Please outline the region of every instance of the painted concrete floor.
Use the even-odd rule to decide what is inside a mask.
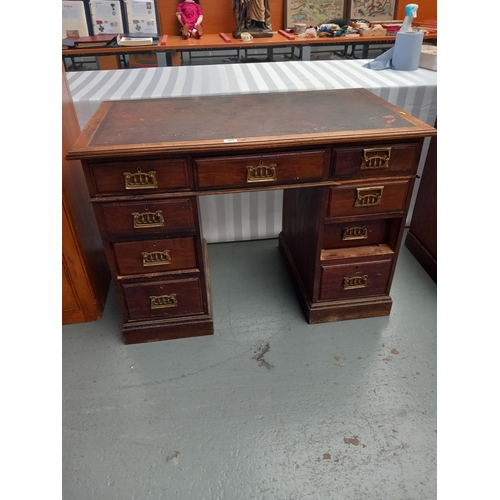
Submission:
[[[215,336],[124,346],[120,334],[120,316],[112,286],[101,321],[62,327],[63,414],[62,419],[62,490],[64,500],[184,499],[189,500],[265,500],[340,499],[428,500],[436,497],[436,386],[437,302],[436,286],[403,244],[391,292],[394,303],[390,317],[311,325],[305,322],[275,239],[235,243],[211,244],[209,248],[215,327]]]

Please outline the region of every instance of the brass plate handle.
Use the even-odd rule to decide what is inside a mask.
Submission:
[[[366,288],[368,285],[368,275],[364,275],[360,277],[344,277],[343,280],[343,290],[348,290],[362,288]]]
[[[363,155],[360,168],[363,169],[383,169],[389,167],[389,163],[392,147],[386,148],[379,148],[363,149]]]
[[[164,251],[155,251],[150,253],[148,252],[141,252],[142,258],[142,265],[145,267],[164,265],[171,264],[171,258],[169,249]]]
[[[373,186],[375,187],[356,188],[356,196],[354,206],[357,207],[373,206],[378,205],[381,203],[384,187],[385,186]]]
[[[162,210],[159,210],[155,212],[132,213],[133,219],[133,227],[139,229],[145,228],[162,227],[164,226],[164,219],[163,215]]]
[[[257,167],[249,166],[246,167],[247,171],[246,182],[248,183],[269,182],[276,181],[277,179],[276,169],[277,165],[276,164],[272,164],[268,166],[264,165],[262,160],[260,160],[260,164]]]
[[[367,227],[365,224],[364,226],[360,226],[344,227],[342,230],[342,240],[345,241],[349,240],[353,240],[368,239],[368,232]]]
[[[178,303],[177,298],[177,294],[174,293],[169,295],[155,296],[150,296],[150,305],[151,309],[157,309],[177,307]]]
[[[125,188],[126,190],[135,189],[157,189],[158,187],[156,176],[156,171],[152,171],[144,173],[139,170],[137,173],[124,172]]]

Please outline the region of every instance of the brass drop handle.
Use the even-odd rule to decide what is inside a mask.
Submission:
[[[173,293],[173,294],[157,296],[150,296],[150,305],[151,309],[157,309],[177,307],[178,303],[177,294]]]
[[[133,218],[133,227],[136,229],[150,228],[157,227],[164,227],[164,219],[162,210],[159,210],[155,212],[150,212],[148,211],[140,213],[135,212],[131,214]]]
[[[165,250],[163,251],[145,252],[141,252],[142,258],[142,263],[143,267],[147,267],[165,265],[171,264],[171,256],[169,250]]]
[[[384,186],[373,186],[375,187],[356,188],[356,193],[354,205],[356,207],[360,207],[373,206],[381,204]]]
[[[363,154],[360,167],[362,170],[367,169],[383,169],[389,167],[389,163],[392,147],[386,148],[375,148],[363,149]]]
[[[144,174],[139,167],[136,173],[125,172],[123,173],[125,184],[125,190],[138,189],[157,189],[158,187],[156,176],[156,171],[150,171]]]
[[[343,280],[343,290],[348,290],[362,288],[366,288],[368,285],[368,278],[367,274],[359,277],[344,277]]]
[[[246,169],[247,170],[246,181],[247,183],[270,182],[277,181],[276,164],[272,164],[268,166],[264,165],[261,159],[258,166],[247,166]]]
[[[368,230],[366,225],[362,226],[356,226],[344,227],[342,230],[342,240],[345,241],[351,240],[368,239]]]

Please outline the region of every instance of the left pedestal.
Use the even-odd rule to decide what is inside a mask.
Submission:
[[[173,196],[169,191],[173,189],[186,189],[190,186],[186,159],[157,158],[149,160],[120,159],[109,161],[84,162],[84,168],[109,267],[112,271],[123,318],[122,334],[125,344],[148,342],[213,334],[213,326],[208,259],[206,245],[201,232],[198,200],[196,196]]]

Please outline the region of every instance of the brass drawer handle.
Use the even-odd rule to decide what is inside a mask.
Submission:
[[[134,189],[157,189],[158,187],[156,176],[156,171],[151,171],[147,173],[143,173],[139,169],[138,172],[133,174],[128,172],[124,172],[123,174],[125,178],[125,190]]]
[[[343,290],[348,290],[362,288],[366,288],[368,285],[368,275],[364,275],[360,277],[344,277],[343,280]]]
[[[248,183],[269,182],[277,180],[276,169],[277,164],[272,164],[268,166],[263,165],[263,161],[260,159],[260,163],[257,167],[249,166],[246,167],[247,171],[246,182]]]
[[[368,232],[367,227],[365,224],[364,226],[360,226],[344,227],[342,230],[342,240],[344,241],[351,240],[368,239]]]
[[[356,188],[356,196],[354,206],[356,207],[373,206],[378,205],[381,203],[384,187],[385,186],[373,186],[375,187]]]
[[[155,251],[150,253],[148,252],[141,252],[142,258],[142,264],[144,267],[157,266],[162,265],[171,264],[171,258],[169,249],[164,251]]]
[[[363,155],[361,164],[360,169],[381,169],[389,167],[389,161],[392,148],[388,147],[389,148],[379,148],[363,149]]]
[[[155,296],[150,296],[150,301],[151,309],[159,309],[166,308],[177,307],[178,303],[177,298],[177,294],[174,293],[169,295]]]
[[[160,227],[164,227],[164,219],[162,211],[160,210],[154,212],[132,213],[133,219],[133,227],[140,229],[145,228]]]

